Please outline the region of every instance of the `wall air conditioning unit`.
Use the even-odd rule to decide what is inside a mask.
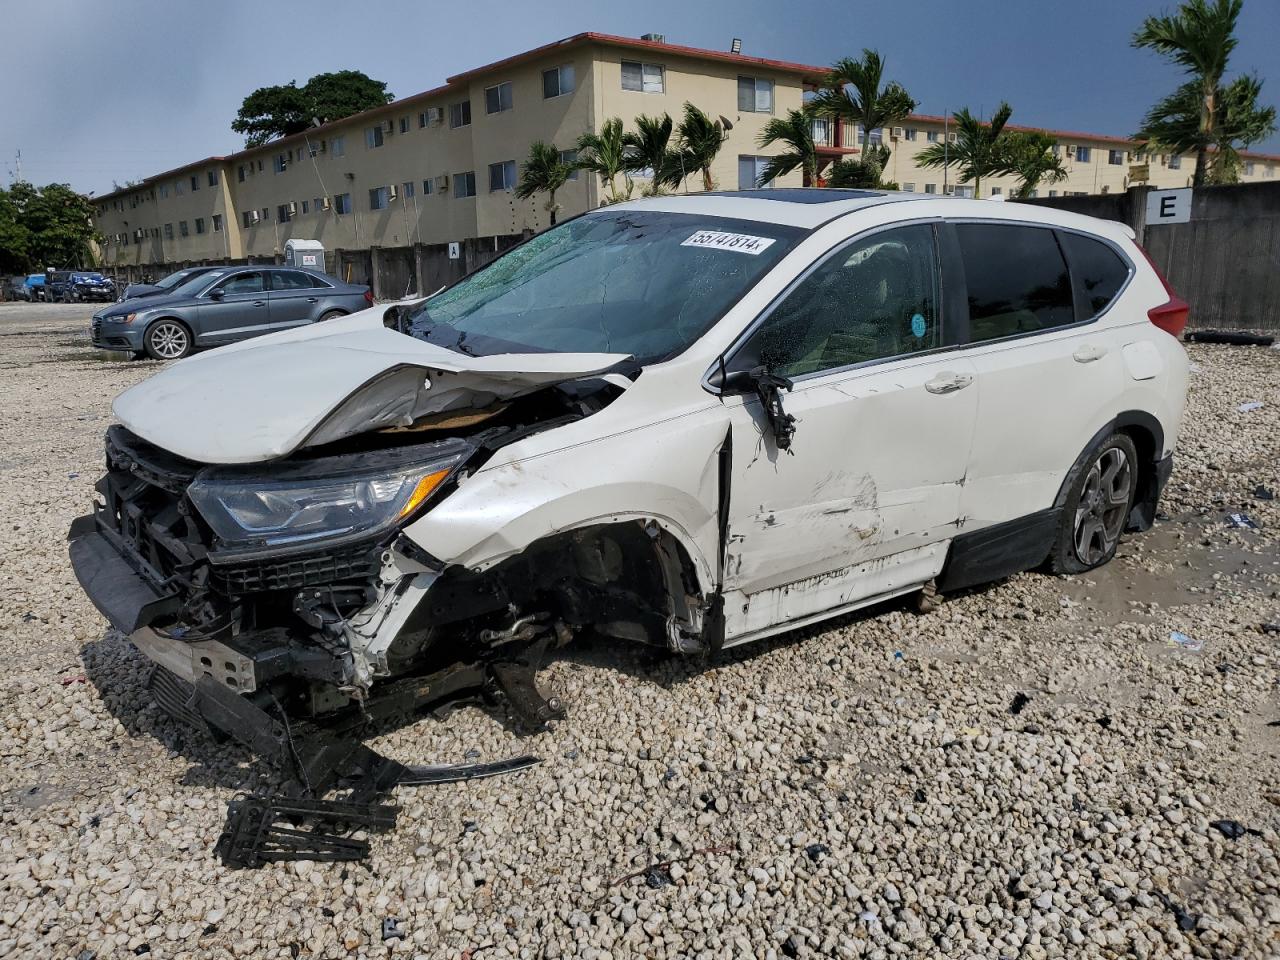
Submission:
[[[329,211],[331,209],[332,205],[330,197],[326,196],[321,199],[321,209],[325,211]]]
[[[139,228],[134,230],[134,238],[135,242],[140,241],[143,239],[144,234],[143,229]]]
[[[900,127],[892,127],[890,135],[892,140],[901,140],[904,135],[904,128]]]
[[[250,217],[250,221],[252,224],[256,224],[260,222],[261,216],[259,212],[255,210],[251,212]]]
[[[428,107],[426,113],[429,125],[440,125],[443,121],[443,107]]]
[[[947,133],[947,142],[952,143],[957,142],[957,133]]]
[[[449,179],[448,175],[439,175],[434,178],[434,188],[436,193],[442,193],[448,190]]]
[[[287,204],[287,210],[290,216],[293,216],[297,215],[298,209],[298,204],[296,201],[292,201]]]
[[[388,198],[388,202],[395,202],[398,198],[398,187],[393,184],[387,187]]]
[[[390,135],[395,132],[395,125],[393,120],[389,119],[383,122],[383,130],[385,134]]]

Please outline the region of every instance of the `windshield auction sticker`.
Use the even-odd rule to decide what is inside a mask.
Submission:
[[[749,254],[758,255],[774,243],[775,239],[771,238],[716,231],[702,230],[696,232],[683,242],[682,246],[710,248]]]

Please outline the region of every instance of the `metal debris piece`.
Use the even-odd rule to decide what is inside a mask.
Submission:
[[[656,889],[664,887],[674,882],[670,869],[670,865],[665,863],[651,865],[643,874],[645,882],[650,888]]]
[[[1230,526],[1243,529],[1249,529],[1256,530],[1260,528],[1258,523],[1251,518],[1247,514],[1240,512],[1232,513],[1227,516],[1227,521]]]
[[[541,758],[531,755],[524,755],[499,761],[465,764],[398,765],[401,771],[393,783],[400,786],[419,786],[457,782],[497,776],[526,769],[541,763]]]
[[[1240,404],[1237,408],[1239,412],[1245,413],[1254,411],[1260,409],[1264,406],[1264,403],[1260,401],[1250,401]]]
[[[819,863],[823,857],[830,854],[829,848],[825,844],[816,843],[808,845],[805,849],[805,853],[812,863]]]
[[[399,926],[399,919],[392,917],[382,919],[381,930],[381,937],[383,941],[402,939],[405,937],[405,933]]]
[[[394,826],[398,808],[390,805],[240,794],[229,802],[227,823],[214,849],[225,865],[235,868],[254,868],[268,862],[307,860],[330,862],[359,860],[368,855],[369,845],[366,840],[351,837],[339,831],[362,828],[371,831],[384,831]],[[301,826],[308,822],[314,824],[309,830]],[[294,824],[285,827],[281,821]]]

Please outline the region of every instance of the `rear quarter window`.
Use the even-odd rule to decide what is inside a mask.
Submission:
[[[958,223],[955,228],[964,268],[969,310],[969,342],[980,342],[1061,327],[1076,322],[1070,274],[1054,231],[1050,228],[1005,224]]]
[[[1111,304],[1129,276],[1130,266],[1112,247],[1102,241],[1080,234],[1060,232],[1059,239],[1070,264],[1076,287],[1079,320],[1086,320],[1098,316]]]

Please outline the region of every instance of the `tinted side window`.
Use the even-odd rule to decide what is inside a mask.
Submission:
[[[1071,285],[1067,266],[1053,231],[1047,228],[997,224],[962,223],[955,226],[965,272],[970,320],[970,342],[978,342],[1058,327],[1075,322]]]
[[[297,271],[274,271],[272,278],[272,285],[274,290],[290,290],[309,289],[317,285],[310,275]]]
[[[1128,278],[1129,266],[1110,246],[1098,240],[1079,234],[1061,232],[1059,238],[1071,266],[1072,273],[1077,286],[1077,295],[1080,300],[1080,319],[1085,320],[1096,316],[1105,310]]]
[[[265,281],[263,272],[246,272],[233,275],[221,283],[220,287],[225,295],[259,293],[265,289]]]
[[[778,304],[733,362],[734,369],[748,369],[763,363],[776,374],[791,377],[934,348],[942,344],[937,306],[938,286],[932,227],[921,225],[882,231],[841,248],[809,274]]]

